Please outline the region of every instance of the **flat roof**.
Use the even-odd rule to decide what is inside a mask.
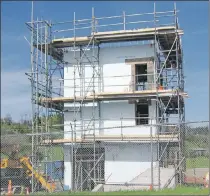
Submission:
[[[174,50],[175,47],[174,42],[175,38],[176,40],[176,35],[183,35],[184,33],[182,29],[178,29],[177,30],[175,26],[166,26],[162,27],[150,28],[145,28],[130,30],[109,31],[103,32],[95,32],[94,35],[94,41],[95,45],[103,43],[121,42],[130,41],[154,40],[156,34],[156,39],[158,40],[161,47],[164,52],[163,51],[165,58],[169,53],[168,61],[172,61],[176,62],[176,53]],[[64,38],[56,39],[52,40],[52,42],[48,44],[48,54],[50,55],[57,60],[62,60],[63,56],[63,53],[62,48],[77,46],[85,46],[92,45],[93,43],[93,34],[89,35],[91,36],[78,37]],[[45,53],[45,49],[44,44],[40,44],[39,46],[38,44],[38,49],[43,51]],[[181,54],[181,43],[180,45],[179,43],[178,54]],[[177,58],[181,61],[181,55]],[[170,51],[173,45],[173,51],[170,52]],[[180,42],[179,37],[178,40]]]
[[[124,30],[114,31],[98,32],[94,33],[94,38],[96,42],[101,43],[120,42],[125,41],[150,40],[154,39],[154,35],[156,34],[158,38],[164,39],[164,37],[161,38],[161,35],[171,34],[174,35],[173,37],[168,37],[174,39],[176,27],[174,26],[164,26],[166,27],[148,28],[139,29],[131,30]],[[55,39],[52,41],[53,47],[57,48],[70,47],[74,46],[74,41],[76,46],[86,45],[91,41],[92,35],[89,36],[65,38]],[[178,28],[177,33],[180,35],[184,34],[183,30],[179,29]]]

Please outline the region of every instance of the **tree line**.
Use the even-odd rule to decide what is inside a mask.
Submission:
[[[12,134],[23,133],[21,134],[28,133],[32,133],[32,120],[30,119],[22,119],[17,122],[13,120],[10,114],[7,114],[5,117],[1,118],[1,134]],[[37,117],[35,116],[33,121],[35,125],[37,123],[38,126],[41,130],[41,127],[45,129],[46,123],[46,121],[49,127],[53,125],[58,124],[63,125],[63,115],[61,114],[55,114],[50,116],[46,119],[47,118],[43,115],[42,117]],[[54,131],[63,130],[63,126],[59,126],[61,127],[55,127],[51,130]]]

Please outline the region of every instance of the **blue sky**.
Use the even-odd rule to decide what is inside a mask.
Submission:
[[[30,34],[26,27],[25,22],[30,21],[31,2],[4,2],[2,4],[2,56],[1,91],[2,101],[1,113],[3,117],[8,113],[12,115],[13,119],[18,120],[26,114],[30,115],[31,111],[30,98],[30,84],[25,74],[30,68],[30,48],[24,37],[30,38]],[[182,39],[184,54],[184,70],[186,78],[185,88],[191,98],[186,100],[186,119],[190,121],[203,120],[208,120],[209,112],[209,95],[208,91],[209,87],[209,75],[208,56],[209,52],[208,43],[208,2],[200,2],[177,2],[177,9],[181,11],[178,13],[180,26],[184,31],[184,35]],[[128,14],[153,11],[153,2],[131,2],[113,2],[109,1],[103,2],[54,2],[44,2],[34,2],[35,17],[43,18],[47,20],[58,21],[73,20],[73,12],[76,12],[76,16],[80,18],[90,18],[92,7],[94,7],[96,16],[120,15],[124,11]],[[173,10],[173,2],[158,2],[155,8],[159,11]]]

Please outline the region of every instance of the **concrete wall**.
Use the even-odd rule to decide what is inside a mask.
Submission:
[[[142,135],[146,135],[150,134],[150,126],[136,126],[135,117],[135,105],[127,102],[129,101],[118,101],[116,102],[104,102],[100,103],[100,114],[99,116],[99,106],[95,106],[95,121],[91,120],[93,111],[93,107],[89,106],[82,108],[81,112],[78,112],[76,119],[76,123],[78,132],[77,133],[77,137],[81,137],[81,133],[93,134],[93,129],[85,132],[82,130],[87,130],[87,126],[92,129],[95,123],[95,134],[106,135],[118,135],[122,134],[127,135],[134,135],[138,134]],[[72,137],[70,132],[71,130],[70,122],[73,126],[74,112],[65,112],[64,117],[64,123],[65,125],[64,130],[66,133],[64,138],[68,138]],[[153,102],[149,107],[149,115],[151,118],[155,118],[155,109],[157,103]],[[155,120],[151,120],[153,121],[149,121],[149,124],[155,124]],[[156,128],[152,127],[153,134],[155,134]],[[100,115],[100,117],[103,120],[98,120]],[[82,121],[79,119],[83,119]]]
[[[128,182],[132,180],[141,173],[151,167],[151,148],[150,144],[142,143],[139,144],[135,143],[108,143],[106,144],[105,145],[105,178],[106,184],[113,183],[123,183]],[[155,166],[156,165],[157,157],[157,147],[154,143],[153,146],[153,161],[154,159],[153,165]]]
[[[72,162],[71,157],[71,146],[69,145],[64,145],[64,188],[65,190],[69,190],[71,189],[72,177],[72,169],[71,160]]]
[[[89,123],[89,128],[95,124],[96,134],[107,135],[118,135],[122,133],[126,135],[131,134],[135,134],[146,135],[150,134],[150,128],[145,126],[143,127],[135,127],[135,105],[126,101],[119,101],[103,102],[92,107],[92,104],[87,104],[80,109],[75,118],[77,123],[77,136],[80,137],[81,133],[86,129]],[[101,48],[99,56],[100,62],[99,67],[100,65],[103,71],[102,80],[102,92],[122,92],[129,91],[132,82],[131,71],[131,65],[125,63],[125,59],[141,58],[146,57],[150,57],[154,55],[154,50],[152,45],[142,45],[138,46],[128,46],[116,48]],[[131,180],[140,173],[149,168],[151,163],[150,160],[150,148],[149,144],[134,145],[130,144],[129,145],[113,144],[106,147],[105,154],[105,181],[108,177],[108,182],[126,182]],[[74,71],[73,66],[75,63],[74,52],[70,51],[64,55],[64,60],[69,63],[64,67],[64,97],[74,97],[74,91],[73,87],[75,81],[76,87],[76,96],[81,96],[81,88],[82,82],[80,79],[72,80],[74,77]],[[64,150],[64,163],[65,170],[64,177],[64,185],[71,186],[71,172],[70,149],[70,145],[65,145]],[[67,138],[71,138],[71,129],[70,122],[73,126],[74,117],[74,113],[71,111],[74,104],[66,103],[64,105],[65,109],[70,111],[64,113],[65,132],[64,137]],[[88,63],[88,60],[85,56],[83,60],[87,62],[84,69],[82,71],[86,78],[85,80],[86,90],[90,83],[92,74],[92,69]],[[152,103],[149,107],[149,117],[155,117],[155,110],[156,104],[153,100]],[[100,120],[91,121],[94,112],[95,114],[95,119],[104,119]],[[110,128],[121,126],[133,126],[126,128]],[[90,87],[88,91],[87,95],[92,93],[92,87]],[[79,78],[78,67],[75,75]],[[156,153],[156,148],[154,145],[154,157]],[[75,52],[76,56],[79,57],[79,52]],[[90,130],[87,134],[91,134],[94,132]],[[87,51],[87,55],[90,56],[90,51]],[[99,90],[97,86],[95,88],[96,92]],[[98,82],[97,76],[94,83]],[[154,119],[151,123],[151,125],[155,123]],[[121,77],[111,77],[113,76],[123,76]],[[153,127],[153,133],[155,133],[155,129]]]
[[[130,86],[131,78],[131,71],[131,66],[125,63],[125,59],[141,58],[150,57],[154,56],[154,50],[152,45],[148,44],[149,45],[126,46],[122,47],[108,48],[101,48],[99,54],[99,61],[100,61],[99,65],[102,69],[103,74],[102,76],[104,84],[102,88],[104,92],[114,92],[116,91],[121,92],[128,91]],[[64,88],[64,95],[65,97],[74,95],[74,89],[73,91],[74,82],[73,77],[74,79],[74,70],[73,65],[74,67],[76,61],[74,57],[74,51],[69,51],[66,53],[64,53],[64,61],[69,63],[64,67],[64,79],[65,77],[64,86],[67,88]],[[85,69],[83,72],[86,84],[86,90],[89,85],[92,76],[93,70],[86,56],[84,54],[83,61],[83,65],[85,65]],[[77,87],[76,95],[80,96],[80,88],[82,83],[80,79],[76,79],[75,83]],[[98,79],[96,74],[95,77],[95,88],[96,92],[98,91],[97,86]],[[85,51],[89,59],[92,55],[92,51]],[[80,66],[78,68],[75,74],[76,78],[79,78],[79,74]],[[80,57],[80,51],[75,52],[76,57]],[[87,94],[91,94],[93,87],[90,87]],[[95,55],[97,55],[97,50],[94,51]],[[112,77],[114,76],[123,76],[121,77]],[[113,84],[115,86],[109,86]]]
[[[102,85],[103,92],[122,92],[129,91],[132,79],[131,74],[131,65],[125,63],[125,59],[140,58],[151,57],[154,53],[153,46],[149,44],[148,45],[126,46],[122,47],[108,48],[101,48],[99,56],[100,61],[100,65],[103,70],[103,87]],[[76,129],[80,130],[85,127],[89,124],[89,127],[93,125],[93,120],[90,124],[90,122],[93,112],[95,113],[95,127],[106,128],[104,127],[121,126],[135,126],[135,104],[129,104],[128,101],[120,101],[116,102],[101,102],[99,106],[96,102],[94,111],[91,103],[85,105],[79,113],[78,111],[76,116],[78,128]],[[73,51],[70,51],[64,55],[64,60],[70,64],[65,66],[64,73],[64,79],[65,77],[64,86],[64,96],[67,97],[75,95],[73,89],[74,84],[74,80],[68,80],[74,78],[73,68],[73,64],[75,64],[74,53]],[[149,128],[145,127],[142,129],[138,127],[134,127],[130,128],[123,128],[123,131],[121,128],[96,130],[97,133],[106,134],[120,134],[122,130],[124,134],[139,134],[137,133],[145,134],[149,134]],[[88,86],[91,79],[92,73],[92,69],[88,63],[88,59],[84,56],[83,61],[87,62],[83,71],[86,79],[86,90]],[[65,112],[65,124],[70,125],[73,121],[73,112]],[[155,110],[156,104],[153,100],[152,103],[149,107],[149,117],[155,118]],[[76,79],[75,83],[78,87],[76,90],[76,95],[80,96],[81,94],[79,86],[81,87],[81,83],[80,79]],[[67,103],[64,105],[66,109],[72,110],[73,104]],[[92,94],[92,87],[90,87],[87,94]],[[70,130],[70,126],[65,126],[65,131]],[[76,77],[79,77],[78,70],[80,68],[79,66],[76,72]],[[79,55],[79,51],[75,52],[76,57],[80,56]],[[91,55],[91,51],[87,51],[87,55]],[[155,124],[155,120],[154,120],[149,123]],[[97,77],[95,79],[96,84],[98,82]],[[121,124],[121,117],[128,119],[123,119]],[[107,120],[97,120],[99,118]],[[112,77],[114,76],[123,76],[121,77]],[[83,118],[83,122],[79,121]],[[68,136],[64,136],[69,138],[69,133]],[[95,55],[97,52],[95,49]],[[80,136],[79,132],[77,135]],[[96,91],[98,90],[96,87]],[[99,114],[99,110],[101,111]],[[92,133],[90,130],[90,134]],[[151,72],[151,65],[150,70]]]
[[[124,143],[117,142],[113,143],[102,143],[101,146],[105,148],[105,165],[104,169],[105,175],[105,180],[106,184],[120,183],[124,183],[132,181],[134,179],[143,172],[151,168],[151,156],[153,156],[153,167],[157,166],[156,165],[157,157],[157,145],[153,143],[152,153],[151,150],[151,144],[147,143]],[[67,189],[71,189],[71,177],[72,179],[71,172],[71,145],[64,145],[64,184]]]

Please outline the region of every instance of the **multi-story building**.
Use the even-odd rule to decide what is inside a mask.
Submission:
[[[149,15],[155,18],[151,21],[126,22],[128,17],[141,16],[145,14],[122,15],[123,22],[117,25],[124,27],[113,30],[100,30],[104,27],[115,25],[103,24],[104,19],[112,20],[112,17],[97,18],[93,15],[93,19],[78,20],[74,19],[73,37],[53,39],[47,52],[57,61],[62,62],[64,73],[63,79],[64,83],[64,96],[47,98],[43,96],[42,103],[50,103],[52,109],[58,109],[58,105],[62,105],[62,111],[64,115],[64,138],[52,140],[52,144],[64,144],[64,184],[68,189],[79,190],[92,190],[99,184],[103,184],[104,190],[116,190],[128,188],[144,188],[150,185],[161,188],[169,184],[175,184],[176,180],[174,177],[177,172],[181,183],[181,174],[184,168],[181,164],[183,160],[182,147],[183,149],[182,139],[184,135],[178,125],[184,121],[184,99],[187,95],[184,91],[184,82],[181,37],[183,31],[178,26],[176,10],[165,12],[155,12]],[[87,36],[76,36],[76,30],[85,28],[79,26],[86,22],[90,24],[91,34]],[[172,24],[166,25],[160,24],[161,18],[172,17]],[[42,44],[42,50],[46,50]]]

